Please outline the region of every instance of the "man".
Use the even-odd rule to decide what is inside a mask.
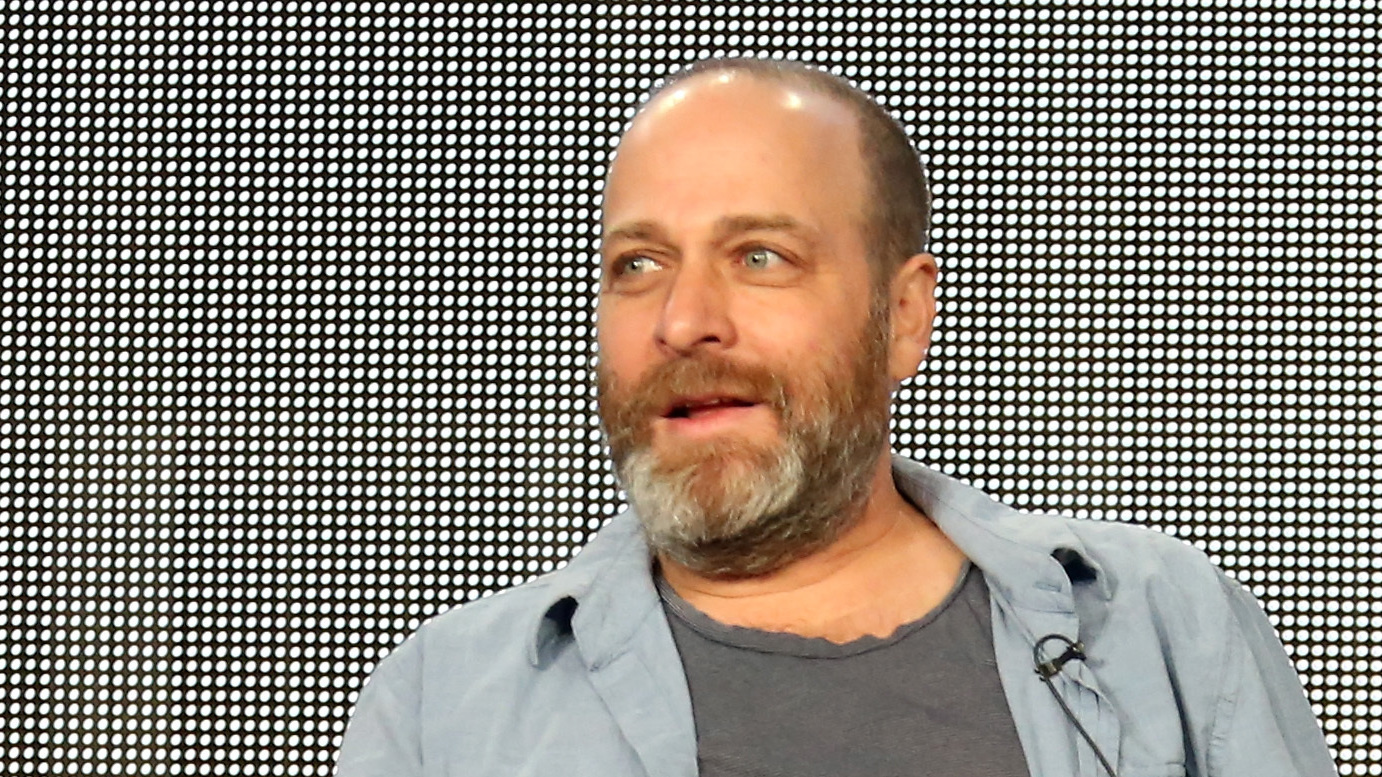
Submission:
[[[600,411],[618,474],[632,505],[561,571],[434,619],[381,663],[361,694],[338,764],[343,777],[430,775],[1068,775],[1328,775],[1335,769],[1297,677],[1256,602],[1194,550],[1166,536],[1126,526],[1019,514],[952,480],[889,453],[889,394],[925,357],[935,313],[936,262],[923,250],[930,212],[924,174],[901,129],[876,104],[838,79],[794,64],[731,60],[702,63],[663,88],[642,108],[619,147],[605,191],[598,332]]]

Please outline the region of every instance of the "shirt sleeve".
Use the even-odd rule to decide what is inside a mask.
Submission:
[[[420,670],[416,655],[405,645],[380,662],[360,692],[343,740],[336,773],[340,777],[420,777],[423,773],[419,733]]]
[[[1208,762],[1210,777],[1337,777],[1338,772],[1298,676],[1267,617],[1251,594],[1236,582],[1220,573],[1230,612],[1223,693],[1220,698],[1209,745]]]

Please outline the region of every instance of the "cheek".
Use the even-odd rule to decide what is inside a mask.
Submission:
[[[599,366],[601,372],[625,385],[634,384],[647,367],[650,361],[647,341],[651,338],[646,334],[640,334],[636,328],[616,325],[602,321],[597,330],[597,339]]]
[[[804,411],[816,411],[852,387],[861,361],[866,358],[863,327],[859,322],[829,322],[825,328],[810,330],[799,320],[794,340],[790,343],[779,343],[777,348],[769,350],[771,367],[785,383],[789,401]],[[883,365],[874,365],[881,370],[886,368],[886,352]]]
[[[741,341],[773,363],[793,373],[807,373],[818,370],[826,370],[840,352],[848,345],[856,325],[844,316],[825,317],[808,306],[801,306],[788,313],[777,311],[755,317],[753,326],[740,326]]]

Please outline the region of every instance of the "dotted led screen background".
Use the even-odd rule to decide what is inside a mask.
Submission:
[[[378,658],[429,615],[555,568],[621,505],[605,462],[589,386],[598,188],[615,139],[639,99],[665,73],[708,54],[771,55],[817,62],[871,90],[905,123],[934,174],[943,310],[932,358],[898,396],[895,447],[1028,509],[1140,522],[1194,542],[1259,595],[1295,660],[1344,775],[1382,774],[1382,536],[1378,528],[1377,317],[1378,12],[1373,2],[1151,3],[804,3],[54,2],[4,3],[3,218],[0,251],[0,764],[6,774],[328,774],[355,691]]]

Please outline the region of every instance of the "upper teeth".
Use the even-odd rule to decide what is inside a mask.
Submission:
[[[715,406],[719,405],[730,404],[733,400],[725,399],[714,399],[693,403],[687,406],[693,409],[696,409]]]

